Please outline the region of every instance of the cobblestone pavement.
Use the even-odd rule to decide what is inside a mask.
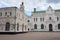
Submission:
[[[30,33],[25,33],[13,35],[14,34],[11,35],[7,34],[9,35],[3,34],[5,35],[1,34],[3,35],[0,34],[0,40],[60,40],[60,32],[28,32]]]

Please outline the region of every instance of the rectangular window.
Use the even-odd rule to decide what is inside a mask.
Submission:
[[[11,11],[10,13],[10,17],[12,15]]]
[[[57,22],[59,19],[59,17],[57,17]]]
[[[36,21],[37,23],[37,19],[36,17]]]
[[[5,16],[7,16],[7,12],[5,12]]]
[[[25,31],[26,29],[26,24],[25,26]]]
[[[0,12],[0,16],[2,16],[2,12]]]
[[[34,21],[35,23],[35,19],[34,17]]]
[[[44,22],[44,17],[43,20]]]
[[[40,21],[42,21],[42,18],[40,18]]]
[[[19,31],[19,23],[17,23],[17,31]]]

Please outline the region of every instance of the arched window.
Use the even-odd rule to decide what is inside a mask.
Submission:
[[[60,24],[58,24],[58,29],[60,29]]]
[[[19,30],[19,23],[17,23],[17,30]]]
[[[44,29],[44,25],[42,23],[41,25],[41,29]]]
[[[7,22],[5,28],[6,31],[9,31],[10,29],[10,24],[11,23]]]
[[[34,29],[37,29],[37,24],[35,24],[34,27]]]

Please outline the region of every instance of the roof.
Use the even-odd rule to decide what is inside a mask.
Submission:
[[[60,9],[56,10],[54,11],[56,12],[60,12]]]
[[[5,8],[18,8],[16,7],[4,7],[0,8],[0,9]]]
[[[31,13],[45,13],[47,11],[45,10],[43,11],[36,11]],[[55,12],[60,12],[60,9],[56,9],[58,10],[55,10]]]
[[[45,13],[45,11],[37,11],[35,12],[31,12],[34,13]]]

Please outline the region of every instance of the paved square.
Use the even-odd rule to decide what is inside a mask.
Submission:
[[[13,35],[0,35],[0,40],[60,40],[60,32],[30,32],[28,33],[19,34]]]

